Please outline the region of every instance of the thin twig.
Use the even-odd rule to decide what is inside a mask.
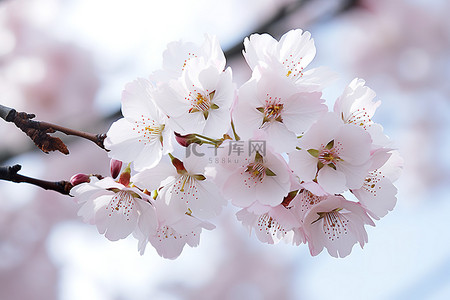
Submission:
[[[19,183],[23,183],[21,182],[27,183],[38,186],[42,188],[47,190],[51,190],[55,191],[64,195],[70,195],[70,191],[73,186],[70,182],[66,181],[60,181],[54,182],[42,180],[25,176],[18,174],[22,166],[17,164],[13,166],[6,166],[0,167],[0,180],[4,180]]]
[[[59,138],[51,136],[50,133],[54,133],[57,131],[61,132],[67,135],[77,136],[92,141],[101,148],[104,149],[104,140],[106,137],[105,133],[96,135],[64,127],[46,122],[32,120],[35,116],[34,114],[30,114],[23,112],[17,112],[15,109],[0,105],[0,117],[4,119],[5,121],[14,123],[19,128],[30,137],[39,149],[46,153],[57,150],[65,154],[69,154],[67,147]]]

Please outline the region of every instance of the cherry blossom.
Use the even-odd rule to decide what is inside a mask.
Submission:
[[[122,112],[124,117],[113,123],[107,133],[107,137],[105,141],[105,147],[109,150],[108,155],[114,159],[126,162],[133,162],[134,169],[139,170],[155,166],[160,160],[162,155],[172,151],[171,131],[166,125],[167,118],[159,111],[155,105],[151,94],[152,86],[148,80],[142,79],[138,79],[126,85],[122,98]]]
[[[365,85],[365,81],[362,79],[355,78],[345,89],[343,93],[336,101],[334,107],[334,111],[339,115],[345,123],[360,126],[366,130],[370,134],[374,145],[385,146],[389,143],[389,139],[383,134],[383,129],[381,125],[373,122],[372,118],[377,108],[381,105],[381,101],[373,101],[376,95],[374,91]]]
[[[391,155],[384,165],[374,170],[369,172],[368,176],[365,179],[362,188],[350,190],[368,211],[371,217],[377,220],[384,216],[393,209],[396,203],[396,199],[397,189],[393,183],[397,178],[398,174],[402,167],[402,163],[398,152],[394,152],[395,154]]]
[[[328,110],[321,99],[321,93],[306,93],[302,92],[296,87],[294,83],[285,76],[279,76],[275,74],[269,69],[261,67],[257,67],[254,72],[252,78],[239,89],[239,96],[236,107],[233,111],[233,121],[235,125],[237,133],[244,139],[249,139],[263,131],[267,134],[266,138],[267,142],[279,152],[286,152],[294,149],[297,141],[297,135],[301,135],[322,115]]]
[[[243,225],[247,228],[250,233],[254,230],[257,238],[262,242],[270,244],[275,244],[282,240],[291,243],[294,233],[293,229],[301,226],[298,220],[290,209],[290,207],[285,207],[282,203],[274,207],[255,203],[251,206],[243,209],[237,212],[237,219],[241,221]]]
[[[348,201],[342,196],[329,196],[312,207],[305,217],[303,226],[306,236],[311,254],[314,256],[319,254],[325,247],[330,255],[334,257],[344,257],[350,254],[353,245],[358,242],[362,248],[368,240],[367,232],[363,226],[367,224],[375,227],[375,225],[363,207],[354,202]]]
[[[150,197],[134,187],[130,187],[127,183],[123,184],[115,181],[109,177],[99,180],[95,177],[91,177],[90,183],[82,183],[72,188],[71,192],[76,198],[79,203],[83,204],[78,213],[85,222],[96,225],[100,234],[104,234],[107,239],[114,241],[125,238],[137,229],[138,224],[145,222],[145,232],[156,232],[157,226],[157,220],[155,208],[151,203]]]
[[[172,224],[178,221],[187,213],[191,213],[194,216],[203,219],[210,219],[218,215],[221,211],[226,202],[220,193],[218,188],[210,179],[205,176],[205,168],[208,161],[195,156],[191,156],[182,162],[174,157],[172,160],[173,166],[163,163],[152,169],[147,169],[134,176],[134,184],[149,191],[157,189],[158,197],[156,201],[159,217],[165,224]],[[156,181],[160,187],[155,187]]]
[[[252,71],[252,77],[237,90],[233,81],[231,68],[225,69],[225,57],[216,38],[207,34],[202,45],[185,42],[171,42],[164,53],[163,68],[151,74],[149,79],[138,79],[126,86],[122,96],[122,112],[125,117],[112,124],[105,141],[111,160],[111,179],[79,173],[72,178],[72,192],[82,206],[78,213],[85,221],[96,225],[99,232],[111,240],[123,239],[132,233],[138,241],[138,249],[142,256],[149,242],[163,258],[176,259],[186,246],[197,247],[203,229],[211,230],[216,227],[209,222],[221,213],[228,200],[239,209],[237,219],[263,243],[274,244],[284,241],[296,245],[307,243],[313,257],[325,248],[333,257],[346,257],[357,242],[363,247],[368,240],[365,225],[374,225],[373,219],[379,220],[395,207],[397,190],[393,183],[398,177],[403,164],[398,152],[389,147],[391,143],[380,125],[371,120],[381,102],[375,100],[375,92],[365,85],[365,80],[355,78],[345,89],[334,105],[334,111],[329,113],[321,92],[335,75],[323,68],[305,70],[317,53],[310,33],[299,29],[289,31],[278,41],[267,34],[254,34],[244,40],[244,56]],[[350,202],[342,194],[347,191],[355,196]],[[129,164],[121,174],[122,161]],[[131,164],[137,173],[131,177]]]
[[[295,29],[288,32],[282,36],[279,42],[268,34],[253,34],[244,40],[244,49],[243,54],[250,68],[255,71],[256,66],[263,64],[268,65],[271,70],[279,76],[289,78],[304,91],[320,91],[336,78],[335,74],[322,67],[308,70],[304,70],[311,62],[315,56],[316,50],[313,40],[310,33],[306,31],[304,32],[300,29]]]
[[[348,189],[360,188],[369,170],[371,163],[370,158],[370,151],[372,144],[370,135],[361,128],[350,124],[343,124],[335,113],[329,113],[311,127],[299,141],[300,150],[289,153],[289,165],[301,181],[309,182],[315,180],[327,192],[331,194],[340,193]]]
[[[225,57],[218,40],[216,36],[207,34],[206,33],[204,42],[200,45],[191,42],[175,41],[168,44],[166,49],[163,54],[163,69],[155,72],[150,76],[150,79],[160,82],[167,82],[173,79],[178,79],[182,75],[184,71],[189,70],[193,64],[193,61],[199,58],[206,62],[205,63],[219,71],[224,70],[226,62]]]
[[[212,230],[216,227],[208,222],[199,220],[193,216],[185,214],[180,220],[170,225],[160,224],[155,234],[147,235],[140,233],[136,235],[139,241],[139,250],[141,255],[144,253],[147,242],[150,242],[152,246],[156,249],[157,253],[164,258],[171,259],[177,258],[181,253],[186,244],[193,248],[199,245],[200,235],[203,229]]]
[[[291,184],[291,172],[282,156],[277,153],[273,152],[270,148],[266,148],[265,154],[263,149],[257,150],[251,148],[252,143],[259,143],[251,140],[246,142],[228,142],[224,143],[218,152],[217,165],[217,173],[221,173],[219,179],[223,194],[228,198],[231,198],[233,204],[239,207],[247,207],[251,205],[256,201],[261,204],[271,206],[276,206],[280,204],[285,196],[289,193]]]
[[[162,83],[160,87],[154,93],[155,100],[159,107],[169,116],[170,125],[178,134],[186,134],[195,133],[205,135],[209,137],[218,138],[222,137],[229,129],[231,120],[230,109],[235,96],[235,87],[232,81],[232,73],[230,67],[224,71],[209,64],[202,58],[191,59],[190,68],[185,70],[182,75],[178,80],[172,80],[166,83]]]

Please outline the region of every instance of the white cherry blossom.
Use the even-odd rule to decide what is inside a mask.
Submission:
[[[180,134],[186,134],[195,133],[214,138],[220,138],[229,130],[231,121],[230,109],[235,96],[236,89],[232,81],[232,73],[229,67],[225,71],[217,69],[215,66],[209,65],[203,58],[194,58],[190,64],[190,68],[184,71],[182,76],[177,80],[172,80],[166,83],[161,84],[154,94],[155,100],[158,105],[165,113],[169,118],[170,125],[173,130]]]
[[[154,182],[158,182],[159,186],[157,189],[158,196],[156,202],[159,217],[164,223],[169,225],[175,223],[187,213],[192,213],[192,215],[201,219],[210,219],[218,215],[221,211],[226,202],[220,193],[218,188],[210,179],[205,176],[205,167],[208,161],[193,155],[186,159],[182,162],[176,158],[172,160],[173,166],[163,163],[152,169],[147,169],[134,176],[134,184],[142,188],[149,190],[155,190]]]
[[[336,75],[323,67],[307,70],[305,70],[315,56],[316,50],[314,43],[310,33],[306,31],[304,32],[300,29],[295,29],[288,32],[282,36],[279,42],[271,36],[267,34],[253,34],[244,40],[244,49],[243,54],[249,66],[253,71],[259,65],[263,64],[268,66],[276,76],[286,77],[291,80],[304,91],[320,91],[335,79]]]
[[[99,180],[92,176],[90,183],[83,183],[76,186],[71,190],[71,194],[77,197],[78,203],[83,204],[78,213],[85,222],[96,225],[100,234],[104,234],[107,239],[114,241],[125,238],[140,226],[148,233],[152,233],[156,232],[157,226],[157,220],[155,208],[151,202],[151,198],[136,188],[121,184],[109,177]]]
[[[122,95],[122,113],[124,117],[113,123],[108,132],[104,143],[110,157],[125,162],[133,162],[134,169],[139,170],[155,166],[160,160],[162,156],[173,150],[171,138],[172,131],[166,125],[167,120],[166,116],[159,111],[154,102],[151,93],[153,88],[149,81],[144,79],[138,79],[126,85]]]
[[[169,225],[160,225],[155,235],[149,236],[149,241],[156,250],[160,256],[170,259],[174,259],[178,257],[186,244],[193,248],[199,245],[200,235],[203,229],[212,230],[216,227],[207,221],[202,221],[190,215],[186,215],[176,223]]]
[[[370,157],[370,151],[372,144],[370,135],[361,128],[350,124],[343,124],[336,114],[332,113],[328,113],[310,128],[299,141],[300,150],[289,153],[289,165],[301,181],[309,182],[315,180],[329,194],[341,193],[348,189],[356,189],[362,186],[371,165]]]
[[[370,216],[377,220],[384,216],[395,207],[397,190],[393,183],[402,167],[402,163],[397,151],[395,151],[384,165],[374,170],[369,172],[368,176],[365,179],[362,188],[350,190],[357,198],[363,206],[367,209]]]
[[[209,65],[220,71],[224,70],[226,62],[225,57],[218,40],[216,36],[212,35],[206,34],[203,43],[200,45],[190,42],[177,41],[169,43],[163,54],[163,68],[153,73],[149,78],[158,82],[167,82],[173,79],[178,79],[183,73],[185,71],[191,68],[193,60],[200,58],[206,62]]]
[[[361,247],[369,240],[364,225],[376,226],[363,207],[357,203],[345,200],[343,196],[329,196],[312,207],[305,217],[303,227],[308,243],[310,251],[313,256],[318,255],[325,247],[330,255],[334,257],[344,257],[349,255],[355,243],[359,243]]]
[[[374,145],[385,146],[389,144],[389,138],[383,133],[383,129],[381,125],[374,122],[372,119],[377,108],[381,105],[381,101],[373,101],[376,95],[374,91],[365,85],[365,81],[362,79],[355,78],[345,89],[343,93],[336,101],[334,106],[334,110],[342,119],[345,123],[360,126],[370,134]]]
[[[287,152],[294,149],[297,141],[297,135],[301,135],[322,115],[328,110],[321,99],[321,93],[307,93],[299,91],[293,82],[284,76],[278,76],[269,69],[261,67],[257,67],[254,72],[252,78],[239,89],[238,96],[238,101],[233,111],[233,120],[238,135],[243,139],[250,139],[256,134],[267,133],[266,140],[277,152]]]
[[[256,237],[262,242],[270,244],[275,244],[282,240],[286,242],[291,242],[294,234],[293,228],[300,227],[300,224],[290,208],[280,204],[274,207],[261,205],[255,202],[252,206],[239,210],[236,215],[238,220],[247,228],[250,234],[254,230]]]
[[[274,152],[268,146],[265,151],[261,149],[257,150],[251,148],[253,143],[262,143],[265,141],[228,141],[222,145],[218,152],[218,156],[217,173],[221,173],[220,177],[223,194],[228,198],[231,198],[233,204],[239,207],[248,207],[257,201],[260,205],[276,206],[280,204],[285,196],[289,193],[291,185],[291,172],[282,156]]]

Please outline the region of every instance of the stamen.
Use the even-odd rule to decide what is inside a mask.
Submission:
[[[282,63],[287,70],[286,78],[287,77],[293,76],[291,78],[297,79],[303,76],[303,67],[300,66],[301,64],[302,57],[300,57],[298,61],[294,58],[292,54],[289,56],[290,57],[285,59]]]
[[[162,137],[162,133],[166,125],[162,124],[158,124],[156,121],[144,116],[145,115],[141,115],[141,119],[136,121],[134,125],[133,130],[138,131],[136,132],[142,135],[142,136],[139,140],[139,142],[143,142],[144,144],[148,144],[154,142],[152,141],[157,140],[161,141]]]
[[[266,174],[266,169],[261,163],[257,163],[253,162],[248,165],[247,168],[246,172],[248,172],[251,176],[251,177],[257,181],[262,182]]]
[[[265,101],[265,106],[263,107],[258,107],[257,110],[262,113],[263,113],[263,122],[260,127],[260,128],[264,127],[267,123],[275,121],[282,122],[283,122],[281,114],[285,105],[281,102],[281,98],[276,97],[272,97],[267,94],[267,98]]]

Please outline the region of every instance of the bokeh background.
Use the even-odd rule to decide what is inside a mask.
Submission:
[[[0,4],[0,103],[24,111],[35,113],[38,119],[96,133],[106,132],[110,124],[120,117],[120,96],[124,85],[138,77],[146,77],[161,66],[163,50],[168,42],[175,40],[201,41],[205,32],[217,35],[226,54],[237,84],[245,82],[251,76],[241,54],[243,37],[255,32],[267,32],[278,38],[289,29],[300,28],[311,31],[318,51],[312,66],[327,65],[342,77],[323,93],[330,105],[354,77],[364,78],[382,102],[375,117],[395,143],[405,160],[404,173],[396,184],[399,190],[397,207],[372,228],[368,228],[369,242],[363,250],[355,246],[351,255],[343,259],[334,259],[325,252],[311,258],[307,246],[265,245],[247,233],[234,217],[235,210],[229,206],[216,222],[217,230],[203,233],[199,248],[186,248],[177,260],[162,260],[150,246],[143,257],[138,254],[136,241],[132,238],[113,243],[98,234],[95,227],[83,223],[76,215],[78,206],[68,197],[23,184],[0,182],[0,299],[72,300],[87,299],[107,300],[176,299],[401,299],[450,299],[450,141],[448,132],[450,128],[450,3],[446,0],[244,0],[163,0],[2,0]],[[48,155],[35,151],[31,141],[11,124],[0,121],[0,165],[22,164],[22,174],[50,180],[69,179],[75,172],[108,174],[109,162],[104,152],[89,142],[66,138],[71,153],[68,157],[55,152]]]

